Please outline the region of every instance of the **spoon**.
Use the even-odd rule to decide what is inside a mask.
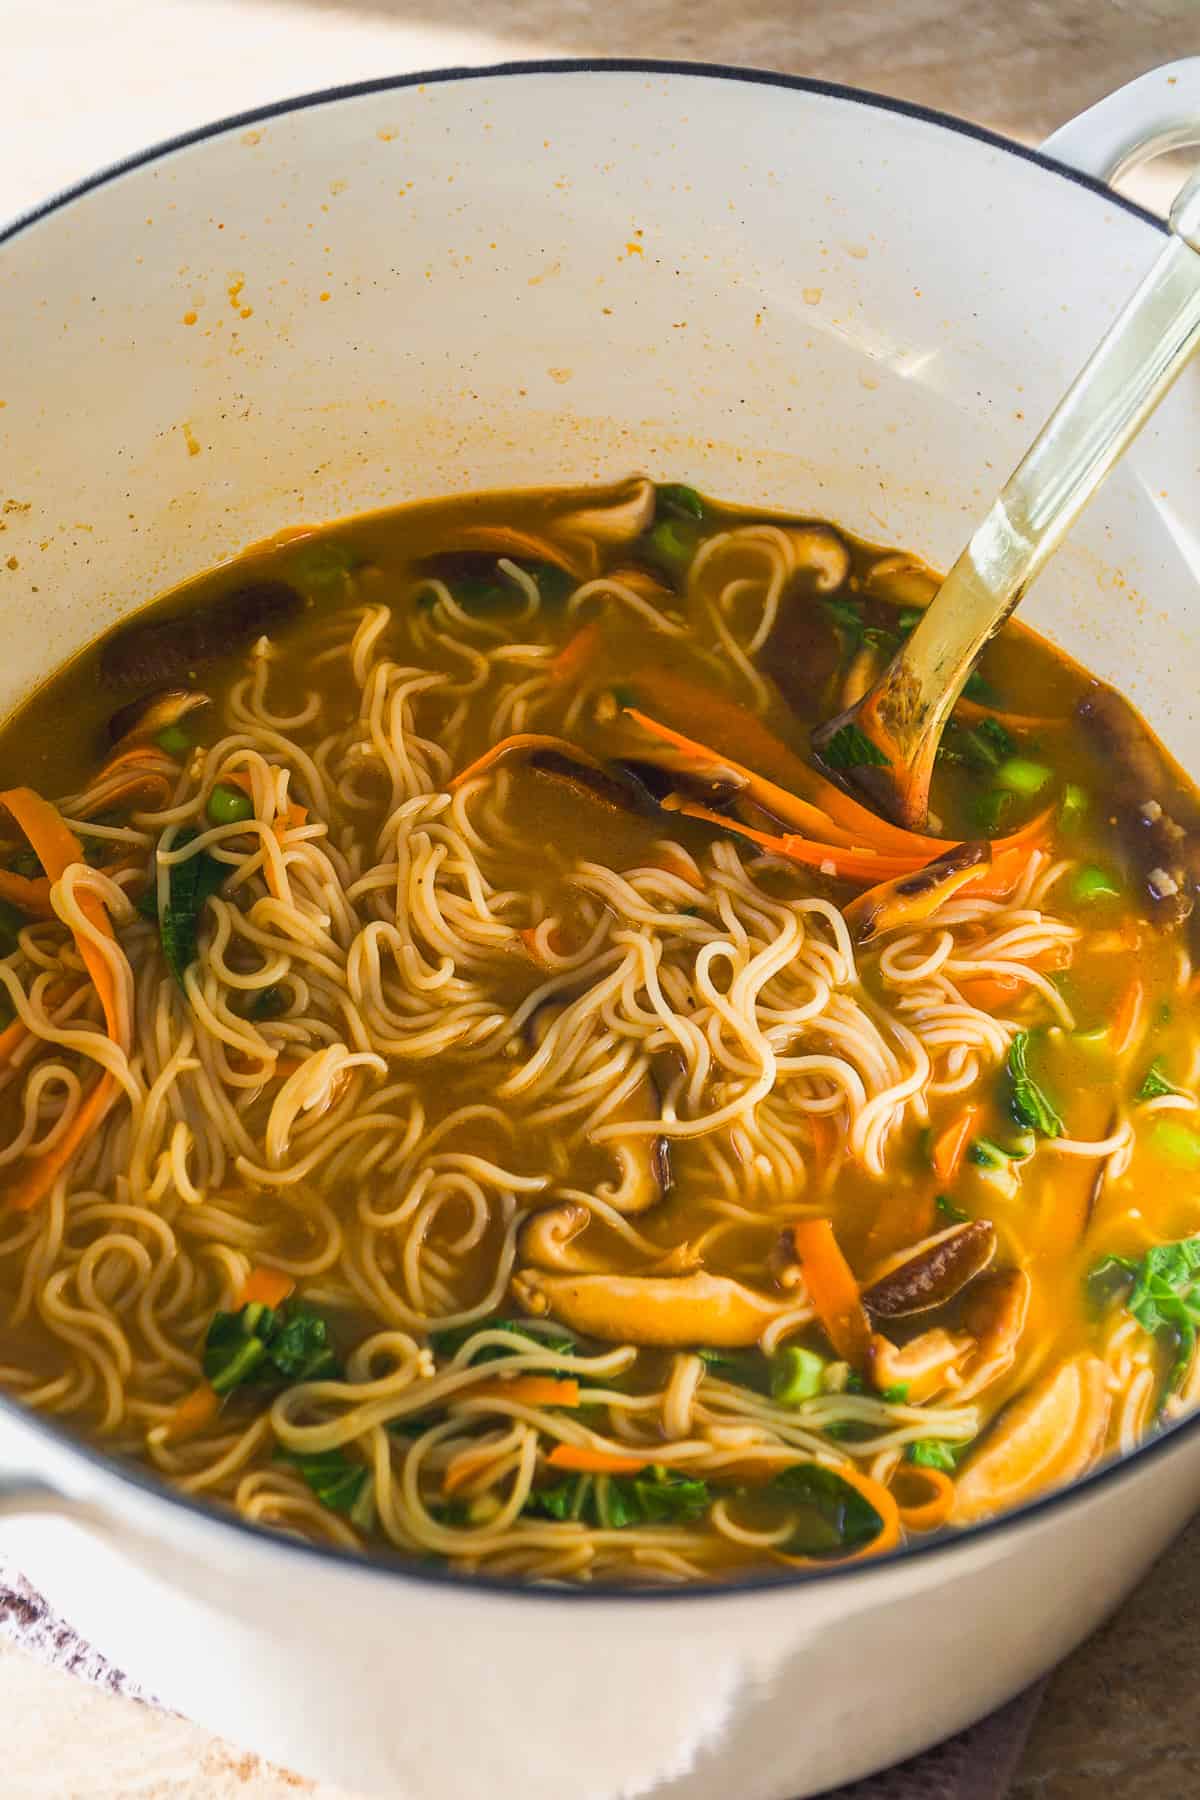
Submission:
[[[942,732],[983,647],[1015,610],[1028,587],[1200,344],[1200,175],[1198,170],[1179,193],[1170,214],[1170,241],[1051,416],[949,572],[920,621],[874,685],[855,704],[813,732],[812,744],[820,760],[845,786],[859,789],[882,814],[911,829],[921,828],[927,819],[930,778]]]

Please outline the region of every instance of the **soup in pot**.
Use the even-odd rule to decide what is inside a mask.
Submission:
[[[141,612],[62,669],[0,732],[0,1378],[8,1392],[190,1493],[300,1537],[544,1582],[680,1583],[857,1558],[994,1515],[1133,1447],[1188,1407],[1200,1382],[1200,1044],[1189,918],[1200,857],[1197,797],[1128,705],[1028,630],[1009,625],[983,654],[943,740],[925,833],[887,824],[836,782],[862,752],[850,731],[815,766],[808,736],[874,681],[937,587],[919,557],[858,542],[831,524],[724,507],[681,485],[634,479],[615,488],[463,497],[283,534]]]

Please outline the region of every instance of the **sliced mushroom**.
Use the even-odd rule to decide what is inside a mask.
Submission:
[[[927,565],[908,555],[890,554],[878,558],[870,567],[862,581],[864,592],[879,596],[897,605],[925,610],[940,586],[939,578]]]
[[[957,844],[912,874],[879,883],[848,904],[843,912],[858,945],[867,945],[888,931],[924,922],[991,861],[991,846],[985,841]]]
[[[592,1275],[621,1273],[620,1266],[598,1248],[590,1250],[576,1243],[594,1220],[587,1207],[577,1202],[561,1202],[530,1215],[520,1229],[517,1240],[518,1261],[524,1268],[541,1271]],[[675,1246],[642,1271],[645,1275],[680,1276],[691,1273],[700,1266],[699,1254],[691,1245],[684,1243]]]
[[[1021,1269],[1009,1268],[992,1271],[982,1276],[966,1290],[959,1312],[960,1322],[971,1335],[976,1347],[960,1368],[956,1398],[965,1401],[977,1395],[1007,1372],[1014,1362],[1026,1321],[1032,1288],[1029,1276]]]
[[[185,613],[173,617],[133,623],[112,633],[100,652],[99,672],[102,680],[110,686],[143,688],[180,683],[199,667],[220,659],[295,620],[304,609],[304,599],[296,589],[279,579],[248,583],[213,601],[198,604]]]
[[[661,760],[651,760],[642,755],[635,759],[622,758],[618,766],[640,785],[653,803],[659,806],[672,795],[679,795],[710,808],[723,808],[747,785],[740,777],[716,762],[709,770],[700,770],[693,764],[684,764],[682,757],[673,762],[670,751],[665,750]]]
[[[665,1137],[636,1133],[625,1140],[615,1137],[605,1140],[605,1147],[615,1155],[621,1175],[611,1202],[622,1214],[638,1214],[657,1204],[670,1190],[673,1184],[669,1141]],[[605,1117],[605,1124],[646,1120],[661,1115],[661,1094],[648,1071],[642,1081],[622,1103]]]
[[[864,1305],[873,1316],[886,1319],[904,1317],[929,1311],[951,1300],[989,1265],[996,1251],[996,1235],[993,1225],[985,1220],[973,1220],[955,1224],[889,1260],[862,1295]]]
[[[645,809],[649,797],[631,779],[555,750],[541,750],[530,753],[528,767],[539,775],[599,803],[613,812],[639,813]]]
[[[120,750],[137,742],[154,738],[159,733],[176,724],[191,711],[211,704],[210,697],[203,692],[178,688],[166,688],[138,698],[124,706],[111,716],[108,726],[108,737],[113,749]]]
[[[879,1392],[898,1386],[906,1388],[909,1401],[919,1403],[930,1399],[946,1385],[947,1376],[960,1368],[975,1349],[974,1339],[964,1333],[951,1333],[938,1326],[923,1333],[900,1349],[879,1332],[872,1335],[868,1364],[871,1382]]]
[[[813,587],[817,593],[827,594],[842,586],[850,574],[851,562],[849,550],[840,536],[828,527],[811,525],[785,528],[792,550],[796,572],[807,572],[813,575]]]
[[[1016,1505],[1051,1486],[1057,1486],[1078,1479],[1097,1461],[1104,1447],[1111,1408],[1107,1369],[1098,1357],[1084,1352],[1062,1363],[1008,1406],[958,1479],[952,1519],[964,1525]]]
[[[699,1343],[719,1348],[750,1347],[773,1321],[796,1306],[795,1297],[777,1301],[747,1288],[731,1278],[700,1272],[681,1277],[625,1275],[558,1275],[525,1268],[512,1278],[512,1293],[523,1309],[536,1316],[551,1316],[579,1332],[609,1342],[682,1349]]]
[[[590,558],[593,568],[598,568],[598,552],[633,543],[647,531],[654,522],[656,506],[656,489],[647,477],[633,477],[608,489],[591,503],[557,515],[551,524],[555,534]]]

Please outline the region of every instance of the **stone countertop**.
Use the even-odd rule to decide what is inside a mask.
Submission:
[[[1110,89],[1157,64],[1200,51],[1198,0],[747,0],[737,8],[725,0],[477,0],[467,16],[442,0],[105,0],[40,0],[37,5],[2,4],[5,107],[0,120],[0,221],[97,168],[162,137],[287,94],[392,72],[535,56],[636,55],[749,64],[836,80],[955,112],[1032,143]],[[1011,1800],[1091,1800],[1101,1789],[1119,1800],[1192,1800],[1200,1791],[1200,1730],[1194,1702],[1200,1658],[1200,1520],[1163,1559],[1127,1606],[1060,1669],[1049,1686]],[[5,1744],[4,1792],[14,1800],[292,1800],[350,1800],[226,1747],[192,1725],[43,1665],[0,1638],[0,1738]],[[1172,178],[1151,168],[1129,185],[1145,203],[1162,205]]]

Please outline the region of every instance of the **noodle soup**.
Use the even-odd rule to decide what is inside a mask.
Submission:
[[[859,748],[835,738],[824,773],[808,753],[809,731],[866,690],[937,587],[919,558],[856,542],[832,525],[723,508],[686,487],[633,480],[613,489],[461,498],[282,535],[146,610],[64,668],[0,733],[0,1145],[0,1377],[9,1391],[186,1490],[303,1537],[542,1581],[682,1582],[866,1556],[1019,1504],[1157,1431],[1194,1399],[1200,1290],[1200,1138],[1190,925],[1200,814],[1192,791],[1126,704],[1029,632],[1010,625],[983,655],[944,740],[924,835],[885,824],[838,784]]]

